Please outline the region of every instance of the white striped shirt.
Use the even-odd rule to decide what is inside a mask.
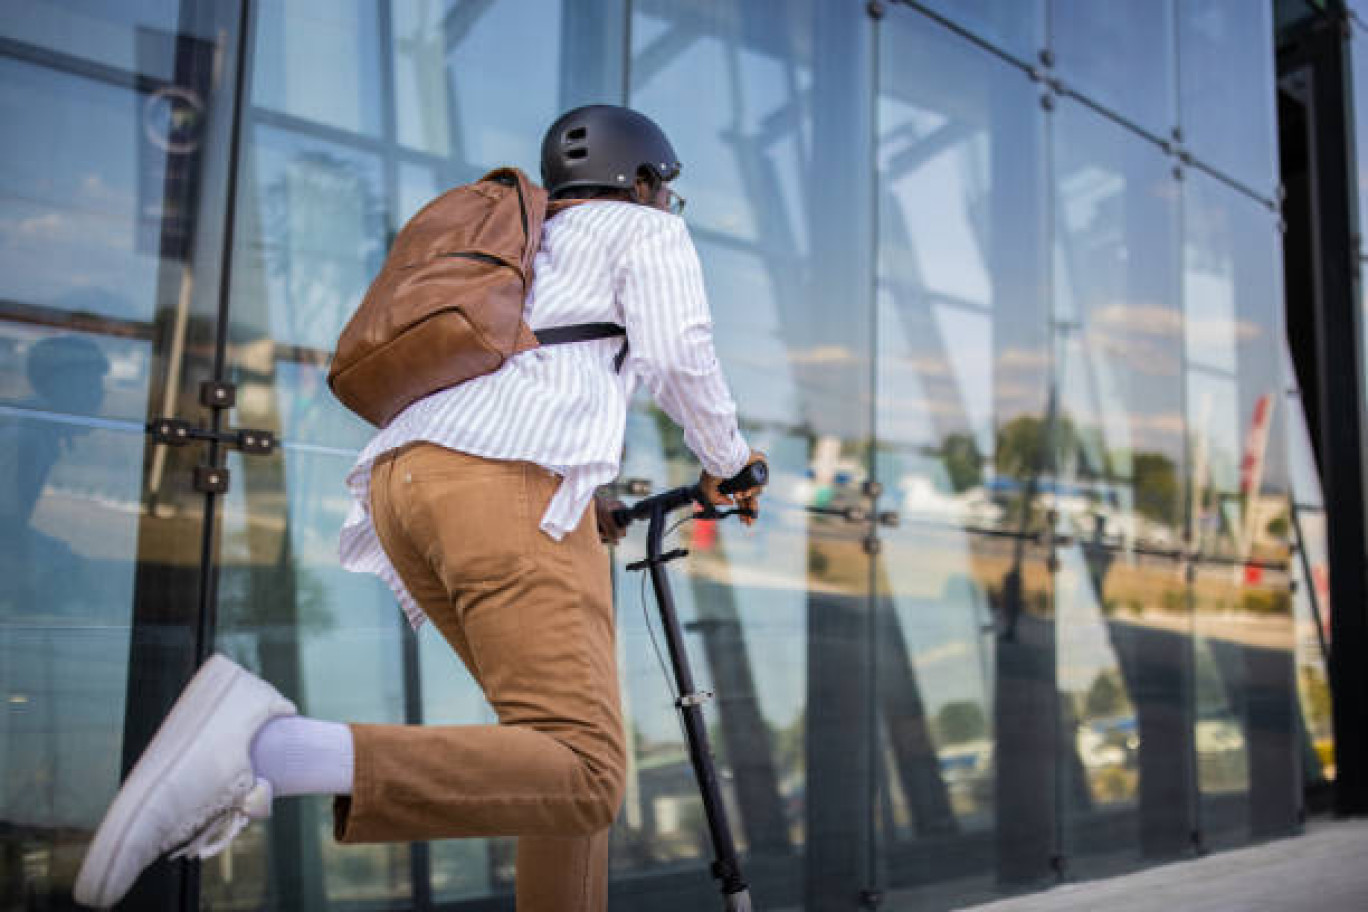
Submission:
[[[346,480],[354,501],[340,534],[340,561],[347,570],[377,574],[387,582],[415,629],[426,619],[383,551],[369,514],[369,484],[372,464],[383,453],[418,440],[488,458],[531,461],[564,477],[539,526],[557,541],[578,524],[596,489],[618,475],[628,405],[638,381],[643,382],[661,408],[684,429],[684,440],[710,474],[724,478],[740,472],[750,451],[738,429],[735,406],[713,348],[711,319],[699,260],[683,219],[659,210],[618,201],[591,201],[567,209],[546,222],[523,315],[532,330],[582,323],[611,322],[626,326],[630,352],[620,373],[613,366],[622,337],[541,347],[512,357],[497,371],[421,399],[404,410],[364,448]]]

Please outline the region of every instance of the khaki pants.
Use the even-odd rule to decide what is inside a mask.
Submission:
[[[499,725],[443,726],[354,725],[355,770],[353,795],[336,801],[336,836],[342,842],[409,841],[465,837],[518,836],[516,903],[520,912],[605,909],[609,829],[622,800],[625,759],[615,655],[609,558],[598,538],[592,506],[574,531],[557,543],[539,530],[539,520],[560,481],[558,476],[530,463],[488,460],[420,442],[387,454],[375,463],[371,483],[371,513],[383,547],[411,593],[478,682],[498,716]]]

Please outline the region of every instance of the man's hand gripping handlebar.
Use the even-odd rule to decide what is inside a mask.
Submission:
[[[718,519],[737,514],[753,522],[756,512],[755,500],[760,491],[768,482],[768,468],[762,454],[754,454],[751,462],[736,475],[729,479],[718,481],[705,473],[698,484],[674,489],[641,500],[629,507],[621,507],[612,511],[612,520],[624,530],[634,520],[649,519],[656,508],[666,513],[694,503],[699,507],[698,519]],[[737,503],[734,509],[718,511],[717,507]]]

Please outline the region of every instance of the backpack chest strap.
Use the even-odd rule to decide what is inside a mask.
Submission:
[[[609,322],[598,322],[556,327],[537,330],[533,333],[540,345],[553,345],[618,337],[623,336],[623,345],[614,360],[614,371],[620,371],[628,350],[625,327]]]

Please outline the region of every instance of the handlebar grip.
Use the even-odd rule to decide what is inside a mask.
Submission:
[[[612,511],[612,517],[615,523],[620,527],[625,529],[632,523],[632,516],[631,511],[627,508],[617,508]]]
[[[728,495],[755,487],[764,487],[768,482],[768,466],[764,461],[759,461],[746,466],[735,476],[721,482],[718,487],[719,492]]]

